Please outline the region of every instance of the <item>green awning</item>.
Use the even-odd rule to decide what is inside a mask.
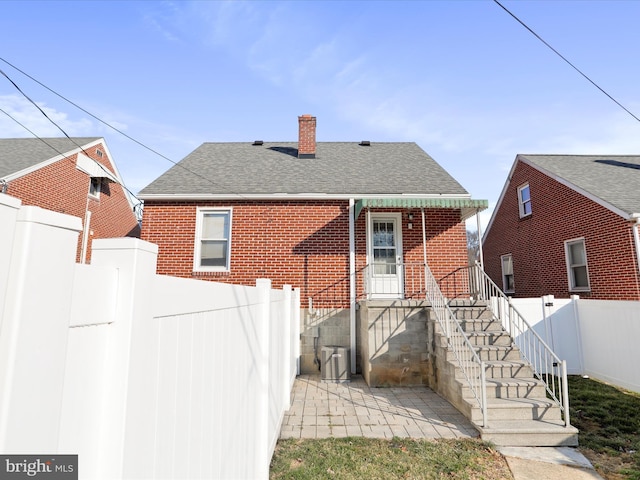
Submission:
[[[465,220],[482,211],[488,208],[488,200],[475,200],[467,198],[454,198],[440,197],[438,198],[368,198],[357,200],[355,207],[356,219],[364,208],[400,208],[404,209],[419,208],[436,208],[461,209],[461,220]]]

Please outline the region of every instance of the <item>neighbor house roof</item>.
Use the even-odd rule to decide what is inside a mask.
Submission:
[[[629,218],[635,214],[640,214],[640,156],[622,155],[533,155],[519,154],[516,159],[528,164],[579,192],[588,196],[619,214]]]
[[[79,148],[78,145],[85,146],[100,139],[100,137],[78,137],[74,138],[20,138],[0,139],[0,179],[31,169],[41,163],[54,159]]]
[[[371,143],[368,147],[355,142],[317,142],[316,158],[298,159],[297,142],[267,142],[257,145],[246,143],[204,143],[180,162],[139,192],[142,199],[165,198],[212,198],[217,197],[290,195],[307,196],[321,195],[346,198],[356,196],[441,196],[470,198],[468,192],[448,173],[415,143]]]

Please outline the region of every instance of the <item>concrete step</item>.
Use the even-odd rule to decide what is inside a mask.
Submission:
[[[482,361],[517,361],[521,360],[521,354],[519,349],[514,345],[507,346],[495,345],[485,345],[476,347],[476,352]]]
[[[566,427],[563,421],[557,420],[497,420],[492,422],[488,422],[488,426],[484,427],[474,424],[479,432],[482,440],[492,443],[497,446],[578,446],[578,430],[572,426]]]
[[[510,346],[512,342],[511,336],[507,333],[503,331],[474,331],[470,332],[465,332],[471,344],[478,346],[495,345]]]
[[[465,333],[475,332],[492,331],[490,332],[499,331],[504,331],[502,324],[498,320],[492,319],[475,319],[471,320],[459,319],[460,324]]]
[[[522,360],[520,350],[514,345],[508,346],[491,345],[487,346],[478,346],[474,348],[479,358],[484,361],[518,361]],[[445,361],[457,362],[457,359],[452,349],[443,344],[442,346],[443,340],[437,340],[436,346],[446,349],[446,354]]]
[[[487,379],[498,378],[533,378],[533,370],[528,362],[522,360],[514,361],[492,361],[484,363],[486,366],[485,375]],[[456,368],[457,362],[451,366],[457,369],[455,373],[456,377],[463,377],[461,368]]]
[[[504,399],[544,398],[546,394],[546,388],[543,382],[533,378],[523,379],[517,379],[510,378],[508,379],[486,379],[486,391],[487,399],[499,398]],[[465,378],[457,379],[459,391],[463,399],[473,398],[473,394],[471,389],[467,383]]]
[[[493,318],[493,313],[489,308],[485,307],[450,307],[451,310],[458,320],[488,319]]]
[[[497,420],[503,421],[506,420],[540,420],[559,421],[562,417],[561,410],[559,406],[547,399],[527,398],[508,399],[498,398],[487,398],[487,416],[490,423]],[[464,400],[469,404],[467,417],[474,423],[478,424],[482,424],[482,412],[475,398],[469,398]]]

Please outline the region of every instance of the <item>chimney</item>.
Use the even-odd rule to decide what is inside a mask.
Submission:
[[[298,153],[298,158],[303,159],[312,159],[316,157],[316,117],[313,117],[309,114],[305,114],[299,117],[299,130]]]

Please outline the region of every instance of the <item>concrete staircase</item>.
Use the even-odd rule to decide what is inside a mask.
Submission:
[[[531,367],[522,357],[518,348],[486,305],[467,302],[456,302],[450,306],[481,359],[487,362],[486,376],[487,390],[487,426],[482,426],[482,412],[466,381],[453,352],[448,346],[446,337],[442,333],[437,322],[433,321],[436,362],[438,370],[438,390],[475,425],[484,440],[499,446],[576,446],[578,442],[578,430],[571,426],[566,427],[562,418],[560,407],[547,398],[544,383],[534,377]]]

